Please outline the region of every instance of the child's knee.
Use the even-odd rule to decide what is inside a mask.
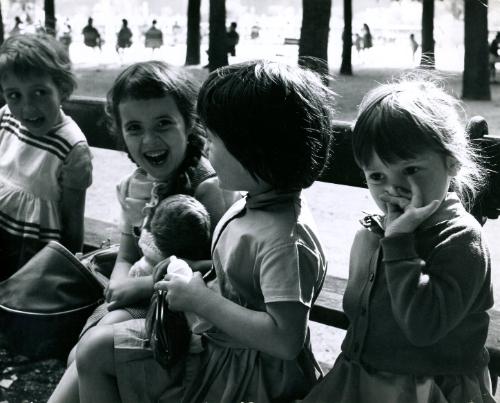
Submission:
[[[100,320],[98,324],[99,326],[112,324],[126,321],[132,319],[133,319],[132,315],[127,311],[124,309],[117,309],[119,310],[114,310],[109,312]]]
[[[100,367],[105,367],[113,362],[114,350],[113,326],[97,326],[97,327],[90,329],[84,338],[78,343],[76,351],[76,364],[79,374],[95,370]]]
[[[68,367],[75,361],[76,355],[77,345],[75,345],[71,350],[69,354],[68,353],[67,363],[67,367]]]

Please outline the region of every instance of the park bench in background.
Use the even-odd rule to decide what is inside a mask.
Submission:
[[[300,41],[298,38],[292,38],[286,37],[283,44],[286,45],[299,45]]]
[[[468,128],[469,134],[483,154],[487,167],[490,171],[490,187],[480,195],[474,207],[473,212],[477,219],[484,224],[487,219],[497,219],[500,211],[500,138],[488,136],[488,130],[486,122],[479,117],[471,119]],[[63,108],[68,115],[72,116],[87,137],[90,146],[102,148],[116,150],[116,145],[114,140],[107,131],[104,109],[105,100],[100,98],[78,97],[74,96],[63,104]],[[350,123],[337,121],[335,125],[336,134],[332,149],[332,154],[327,167],[322,174],[319,180],[325,182],[358,187],[366,187],[361,171],[355,164],[351,149],[350,138],[351,127]],[[322,290],[311,312],[311,320],[340,329],[347,329],[349,322],[342,309],[342,298],[346,285],[346,279],[331,276],[327,276]],[[491,358],[489,367],[493,383],[496,389],[497,378],[500,374],[500,311],[491,310],[490,315],[491,319],[487,345]],[[103,241],[103,234],[115,233],[115,239],[119,239],[117,226],[111,223],[85,217],[85,246],[87,250],[94,249],[100,246]]]

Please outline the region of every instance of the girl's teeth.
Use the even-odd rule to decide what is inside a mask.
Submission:
[[[168,155],[168,151],[155,152],[157,151],[153,152],[144,153],[144,155],[147,159],[152,165],[159,165],[165,162]]]

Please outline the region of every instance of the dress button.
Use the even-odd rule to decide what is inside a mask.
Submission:
[[[361,315],[364,316],[366,315],[367,311],[368,310],[364,307],[362,307],[361,311]]]
[[[371,272],[369,276],[369,281],[372,282],[373,282],[375,276],[373,272]]]

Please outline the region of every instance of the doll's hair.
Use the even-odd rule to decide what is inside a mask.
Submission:
[[[198,113],[202,122],[213,134],[221,139],[228,150],[242,165],[251,174],[282,190],[307,188],[315,181],[323,169],[327,160],[333,127],[333,104],[334,94],[314,72],[298,67],[293,67],[282,63],[258,60],[227,66],[212,72],[201,87],[198,102]]]
[[[45,74],[51,78],[58,89],[62,99],[67,99],[72,93],[77,86],[76,81],[71,69],[71,62],[67,51],[62,44],[50,35],[44,34],[21,34],[8,37],[0,47],[0,78],[7,73],[11,73],[20,78],[23,78]]]
[[[197,260],[210,258],[210,247],[211,231],[210,218],[209,214],[203,205],[193,197],[187,195],[179,194],[164,198],[155,209],[150,222],[150,230],[154,238],[157,247],[165,257],[173,255],[183,258]]]
[[[403,75],[399,80],[378,86],[367,94],[362,101],[354,126],[352,139],[354,158],[359,166],[363,167],[369,164],[374,152],[384,162],[389,163],[413,158],[422,152],[433,151],[442,155],[452,157],[458,162],[460,169],[457,175],[452,178],[451,188],[458,193],[464,203],[470,207],[482,183],[484,170],[479,162],[477,150],[471,145],[463,123],[464,118],[463,109],[459,101],[445,90],[436,76],[425,73]]]
[[[117,77],[107,95],[106,113],[108,118],[108,123],[111,133],[116,136],[118,147],[127,152],[129,158],[134,161],[126,146],[121,128],[121,118],[119,108],[120,103],[129,100],[146,100],[172,96],[183,118],[186,127],[187,145],[186,154],[179,171],[181,183],[185,181],[185,172],[191,167],[196,166],[203,152],[205,144],[205,139],[196,118],[196,102],[199,86],[196,80],[184,69],[172,66],[162,61],[147,61],[133,64],[124,69]]]

